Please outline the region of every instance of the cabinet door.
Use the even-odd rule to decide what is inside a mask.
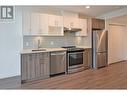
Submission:
[[[26,82],[28,81],[40,79],[47,78],[49,77],[49,53],[35,53],[33,54],[22,54],[21,57],[21,78],[22,82]]]
[[[40,72],[41,68],[40,67],[40,57],[39,53],[34,54],[36,55],[34,58],[35,70],[35,78],[36,76],[35,80],[36,79],[41,77]]]
[[[87,36],[87,19],[79,19],[79,28],[83,29],[81,30],[83,31],[76,32],[76,36]]]
[[[63,27],[63,16],[51,15],[47,16],[49,17],[49,26],[62,27]]]
[[[50,58],[49,53],[41,53],[40,52],[39,57],[40,71],[40,77],[46,78],[49,77],[50,73],[49,71],[50,65],[49,67]]]
[[[79,19],[77,18],[64,16],[64,27],[71,28],[79,28]]]
[[[39,14],[37,13],[31,13],[31,35],[39,35]]]
[[[48,35],[48,15],[46,14],[40,14],[40,18],[39,22],[40,26],[39,24],[40,30],[39,31],[39,35]]]
[[[35,55],[33,54],[26,54],[22,55],[22,64],[21,62],[22,66],[21,64],[21,69],[22,73],[21,71],[22,80],[30,80],[35,78],[35,70],[34,59]]]
[[[104,29],[105,27],[105,20],[101,19],[97,19],[93,18],[92,21],[92,28],[95,29]]]
[[[67,16],[64,16],[63,19],[64,27],[65,27],[69,28],[70,26],[71,18]]]
[[[35,73],[35,61],[34,60],[36,55],[34,54],[23,54],[25,55],[21,55],[22,60],[21,61],[21,77],[22,81],[31,80],[36,78]]]
[[[21,57],[21,79],[22,81],[27,80],[27,66],[28,56],[25,54],[26,55],[22,54]]]
[[[92,50],[90,49],[88,49],[88,67],[91,68],[92,66]]]
[[[101,29],[105,29],[105,20],[100,20],[100,25]]]
[[[48,18],[49,16],[48,29],[48,35],[51,36],[63,36],[64,35],[63,26],[63,16],[49,15]]]
[[[84,65],[86,69],[88,66],[88,51],[89,50],[85,49],[84,54]]]
[[[22,30],[23,34],[24,35],[30,35],[31,33],[31,17],[30,12],[23,12],[22,19],[22,24],[23,28],[22,26],[23,32]]]
[[[85,49],[84,54],[84,64],[85,68],[90,68],[92,65],[92,53],[91,49]]]
[[[99,29],[99,20],[98,19],[94,19],[93,17],[92,22],[92,29]]]
[[[27,67],[27,79],[30,80],[35,79],[36,78],[35,73],[35,64],[34,60],[36,55],[34,54],[29,54],[27,55],[29,59],[28,58]]]
[[[79,28],[79,18],[70,18],[72,19],[70,23],[70,26],[73,28]]]

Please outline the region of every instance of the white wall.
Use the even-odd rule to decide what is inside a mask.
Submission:
[[[23,43],[22,38],[22,10],[20,8],[16,7],[15,10],[15,20],[13,21],[0,21],[0,78],[10,77],[13,76],[20,75],[20,52],[22,48],[22,41]]]

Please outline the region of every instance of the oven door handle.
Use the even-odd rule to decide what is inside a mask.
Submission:
[[[67,53],[70,54],[79,54],[83,53],[84,55],[84,52],[74,52],[72,53]]]

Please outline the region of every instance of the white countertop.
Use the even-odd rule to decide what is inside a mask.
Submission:
[[[32,51],[32,50],[37,50],[37,49],[24,49],[21,51],[21,54],[29,54],[29,53],[40,53],[40,52],[55,52],[55,51],[66,51],[67,49],[64,48],[42,48],[42,49],[46,49],[44,51]],[[75,46],[79,48],[84,48],[84,49],[92,48],[90,46]],[[41,49],[41,48],[40,49]]]
[[[21,54],[25,54],[34,53],[47,52],[62,51],[66,51],[68,49],[60,48],[41,48],[46,50],[42,51],[31,51],[33,50],[37,50],[35,49],[23,49],[21,52]]]

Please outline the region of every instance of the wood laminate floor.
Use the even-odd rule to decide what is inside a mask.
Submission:
[[[122,62],[111,65],[107,67],[96,70],[92,70],[92,69],[87,70],[73,74],[66,75],[62,75],[58,76],[43,80],[40,80],[23,84],[21,86],[20,81],[20,77],[17,77],[5,79],[0,80],[0,89],[127,89],[127,61],[123,62]]]

